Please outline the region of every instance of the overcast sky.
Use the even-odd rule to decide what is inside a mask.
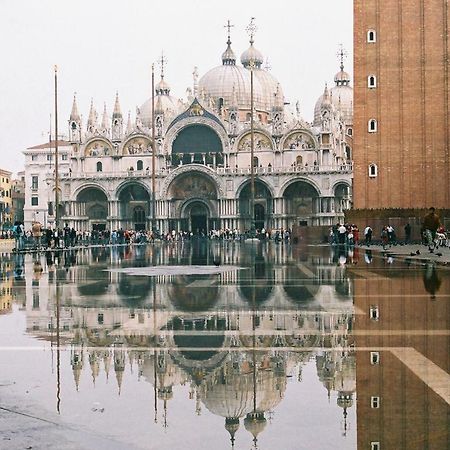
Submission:
[[[79,110],[86,123],[91,96],[100,115],[105,101],[111,113],[116,89],[119,93],[123,113],[132,112],[150,96],[150,66],[163,52],[168,60],[165,79],[171,86],[174,97],[185,97],[186,88],[192,86],[192,67],[198,66],[200,76],[221,62],[221,55],[226,47],[226,22],[229,18],[235,26],[232,30],[232,47],[238,57],[249,45],[245,28],[254,15],[258,29],[254,45],[269,59],[272,73],[282,85],[287,100],[294,104],[299,99],[303,118],[312,120],[315,101],[322,92],[325,82],[332,84],[339,65],[337,57],[338,46],[341,42],[347,51],[346,70],[352,74],[352,0],[294,0],[290,1],[248,0],[168,0],[162,1],[140,0],[0,0],[1,67],[0,74],[0,167],[16,172],[23,169],[24,159],[21,152],[27,147],[47,142],[53,103],[53,66],[57,63],[59,70],[59,129],[66,135],[73,93],[77,92]]]

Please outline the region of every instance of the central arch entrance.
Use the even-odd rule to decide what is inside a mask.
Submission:
[[[187,221],[190,230],[196,235],[206,235],[211,228],[210,219],[211,214],[209,209],[207,205],[203,202],[199,200],[194,200],[187,205],[184,210],[183,218]]]
[[[207,174],[192,170],[177,176],[170,185],[168,191],[168,196],[172,204],[171,209],[174,213],[169,223],[170,229],[185,231],[190,231],[195,234],[206,234],[212,229],[217,227],[219,220],[217,216],[217,187],[214,181]]]

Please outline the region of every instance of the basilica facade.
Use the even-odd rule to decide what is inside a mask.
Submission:
[[[263,55],[256,49],[252,37],[248,49],[242,53],[239,65],[228,36],[227,46],[219,64],[200,77],[195,67],[193,74],[193,84],[184,101],[173,97],[162,66],[160,80],[155,87],[153,108],[151,98],[137,109],[135,118],[123,116],[118,93],[111,118],[105,107],[100,121],[92,102],[86,125],[82,124],[75,97],[69,121],[69,138],[60,147],[60,220],[79,230],[104,229],[151,229],[153,223],[163,233],[173,230],[199,232],[214,229],[236,229],[243,231],[250,229],[253,219],[257,229],[291,228],[295,225],[314,226],[327,226],[342,220],[351,203],[352,171],[352,127],[353,91],[342,63],[332,88],[325,87],[316,104],[313,123],[308,123],[301,117],[298,104],[293,108],[287,101],[280,84],[264,64]],[[25,209],[25,226],[38,218],[48,227],[54,224],[54,174],[44,155],[39,165],[36,155],[42,152],[46,144],[25,150],[27,181],[34,180],[43,190],[27,191],[28,198]],[[255,189],[255,202],[251,212],[251,109],[253,91],[253,130]],[[152,182],[153,162],[155,160],[155,189],[153,202]],[[47,144],[47,154],[54,152],[51,144]]]

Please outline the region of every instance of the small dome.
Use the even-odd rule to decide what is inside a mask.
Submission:
[[[350,85],[350,75],[342,69],[335,75],[335,85],[329,92],[329,99],[332,105],[338,110],[340,110],[343,116],[344,122],[348,124],[353,123],[353,89]],[[320,125],[321,115],[321,110],[323,103],[327,101],[325,93],[324,93],[317,100],[314,111],[314,125],[316,126]]]
[[[166,117],[166,122],[180,113],[183,107],[182,103],[177,99],[169,95],[162,95],[158,94],[155,98],[155,112],[163,112]],[[150,98],[140,107],[139,112],[139,117],[146,128],[151,128],[152,120],[152,99]]]
[[[335,75],[334,80],[337,86],[338,86],[341,84],[348,85],[350,82],[350,75],[342,69]]]
[[[255,65],[256,68],[260,68],[262,66],[264,59],[262,53],[253,46],[253,43],[251,43],[250,47],[245,51],[242,53],[241,58],[241,63],[242,63],[244,67],[249,68],[252,61],[254,61]]]
[[[170,91],[170,87],[168,83],[165,81],[163,77],[162,77],[159,83],[157,83],[155,87],[155,91],[157,95],[161,95],[166,94],[164,95],[169,95]]]

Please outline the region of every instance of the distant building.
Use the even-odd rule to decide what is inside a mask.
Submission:
[[[19,221],[24,222],[25,191],[25,171],[23,171],[18,173],[17,178],[12,180],[11,189],[11,193],[12,205],[11,210],[12,222]]]
[[[69,142],[60,142],[61,221],[80,230],[101,229],[150,229],[152,220],[152,148],[154,139],[156,151],[156,175],[155,210],[156,227],[162,231],[176,230],[207,231],[214,229],[249,229],[253,218],[258,229],[290,228],[296,225],[328,226],[343,219],[345,209],[350,207],[352,176],[352,90],[349,76],[342,63],[331,89],[325,88],[316,105],[313,124],[303,121],[297,104],[294,112],[287,102],[280,84],[264,64],[264,57],[254,46],[253,37],[248,48],[242,54],[239,66],[228,35],[227,46],[221,58],[222,64],[210,70],[200,78],[194,68],[192,88],[188,88],[185,102],[173,97],[162,66],[161,78],[155,87],[155,135],[152,137],[152,107],[150,98],[137,110],[135,121],[123,117],[118,94],[110,118],[105,105],[100,122],[92,102],[87,122],[83,127],[75,98],[69,120]],[[28,228],[33,220],[39,220],[46,225],[52,225],[54,218],[54,191],[53,168],[54,146],[49,143],[26,149],[26,191],[25,224]],[[254,164],[256,173],[254,210],[250,211],[251,115],[251,69],[254,76]]]
[[[354,0],[354,65],[355,69],[354,138],[354,182],[353,203],[355,209],[365,211],[374,208],[398,209],[402,210],[435,207],[439,209],[450,209],[450,187],[449,60],[448,25],[450,20],[448,2],[440,0],[411,0],[403,3],[396,0],[376,1]],[[395,211],[394,217],[401,215],[401,211]]]
[[[4,169],[0,169],[0,226],[3,227],[7,226],[10,222],[11,218],[11,206],[12,202],[11,195],[11,180],[12,172],[8,171]]]

